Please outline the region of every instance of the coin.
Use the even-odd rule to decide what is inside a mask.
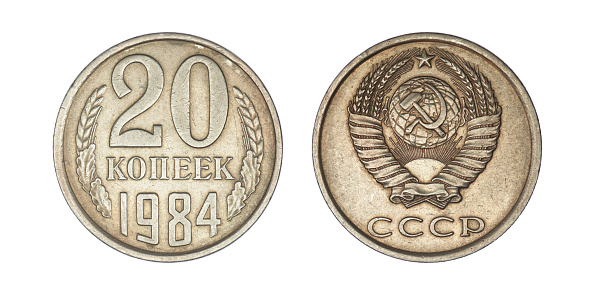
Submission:
[[[171,33],[144,35],[121,43],[100,54],[81,72],[67,93],[58,115],[54,137],[54,162],[59,183],[66,200],[77,217],[96,237],[117,250],[138,258],[156,261],[181,261],[202,257],[225,247],[245,233],[260,216],[270,200],[277,182],[281,165],[282,145],[280,124],[271,97],[258,77],[241,59],[217,44],[194,36]]]
[[[518,218],[530,198],[538,176],[541,156],[541,143],[539,123],[529,95],[515,74],[495,55],[476,44],[454,36],[428,33],[421,33],[396,37],[375,45],[349,63],[340,73],[329,88],[321,104],[316,120],[313,139],[313,152],[315,172],[324,198],[335,216],[348,231],[365,244],[387,255],[409,261],[430,262],[445,261],[465,256],[481,249],[500,237]]]

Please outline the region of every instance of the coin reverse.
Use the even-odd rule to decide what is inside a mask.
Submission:
[[[333,82],[322,101],[316,120],[313,141],[313,152],[315,172],[325,200],[336,217],[348,231],[365,244],[382,253],[405,260],[425,262],[445,261],[468,255],[490,244],[508,229],[522,212],[531,195],[539,173],[541,146],[539,123],[529,95],[517,77],[499,58],[476,44],[454,36],[440,34],[420,33],[389,39],[372,47],[348,64]]]
[[[114,46],[92,61],[77,78],[67,93],[60,109],[54,133],[54,158],[57,177],[66,200],[78,219],[98,238],[113,248],[131,256],[154,261],[181,261],[201,257],[225,247],[245,233],[260,216],[270,200],[278,178],[282,154],[282,143],[280,125],[271,97],[258,77],[241,59],[219,45],[194,36],[171,33],[163,33],[137,37]]]

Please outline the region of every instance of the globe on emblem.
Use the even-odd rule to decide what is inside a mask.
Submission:
[[[388,124],[392,127],[399,138],[411,145],[420,148],[432,148],[443,144],[456,133],[460,122],[460,103],[458,97],[452,88],[445,82],[437,78],[431,77],[415,77],[403,83],[394,93],[390,101],[388,108],[390,111],[388,120]]]

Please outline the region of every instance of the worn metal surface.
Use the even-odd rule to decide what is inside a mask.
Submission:
[[[84,69],[68,91],[59,113],[54,133],[54,161],[59,182],[67,202],[77,217],[96,237],[121,252],[143,259],[158,261],[179,261],[197,258],[219,250],[238,238],[253,225],[268,204],[277,182],[282,158],[282,142],[279,121],[270,96],[257,76],[244,62],[227,50],[209,41],[189,35],[164,33],[141,36],[116,45],[99,56]]]
[[[375,45],[349,63],[336,78],[325,95],[316,119],[313,141],[313,153],[316,176],[325,199],[333,213],[346,229],[362,242],[380,252],[400,259],[424,262],[446,261],[468,255],[490,244],[508,229],[521,213],[529,200],[538,176],[541,154],[541,142],[539,124],[530,97],[516,75],[496,56],[474,43],[449,35],[423,33],[400,36]]]

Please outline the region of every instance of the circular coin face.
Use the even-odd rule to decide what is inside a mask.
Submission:
[[[77,217],[96,237],[121,252],[143,259],[158,261],[179,261],[197,258],[219,250],[240,237],[259,217],[269,202],[277,181],[281,164],[282,144],[279,121],[272,100],[260,80],[248,66],[231,52],[209,41],[189,35],[164,33],[142,36],[124,42],[106,51],[89,64],[76,79],[65,97],[57,119],[54,138],[54,160],[59,183],[69,205]]]
[[[464,39],[448,35],[423,33],[407,35],[387,40],[369,49],[346,66],[329,88],[320,107],[314,128],[313,153],[316,176],[325,199],[334,214],[347,230],[365,244],[382,253],[405,260],[428,262],[451,260],[470,254],[488,245],[508,229],[522,212],[530,197],[538,176],[541,153],[540,129],[534,108],[527,92],[516,76],[501,60],[485,49]]]

